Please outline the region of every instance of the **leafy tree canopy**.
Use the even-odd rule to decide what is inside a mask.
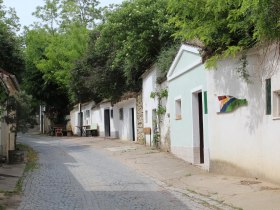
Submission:
[[[173,17],[170,21],[178,29],[174,35],[174,36],[183,40],[200,40],[204,46],[204,59],[208,59],[207,62],[208,67],[214,65],[218,58],[234,55],[238,52],[249,49],[259,43],[266,42],[279,42],[280,34],[280,7],[279,0],[201,0],[202,1],[191,0],[185,1],[169,0],[169,10]]]
[[[69,95],[70,77],[70,70],[74,68],[74,64],[81,56],[87,47],[90,26],[94,23],[95,18],[99,16],[99,10],[95,8],[97,1],[95,0],[86,1],[82,0],[45,0],[45,5],[36,9],[34,15],[40,19],[41,23],[36,23],[30,28],[25,30],[25,52],[26,70],[24,80],[24,87],[26,91],[34,96],[39,101],[47,105],[47,111],[51,115],[61,115],[68,112],[69,100]]]
[[[138,91],[140,87],[141,81],[140,77],[146,69],[150,67],[156,60],[162,49],[172,45],[175,41],[170,37],[174,32],[174,27],[167,24],[170,17],[167,11],[168,0],[132,0],[126,1],[114,9],[106,12],[103,21],[91,34],[88,50],[77,69],[79,70],[80,79],[89,78],[84,84],[85,88],[94,92],[92,95],[97,95],[101,98],[116,99],[125,91]]]
[[[3,2],[4,1],[0,0],[0,68],[4,69],[15,75],[20,79],[21,79],[21,75],[24,69],[24,62],[21,49],[22,45],[21,39],[16,36],[16,31],[20,30],[19,29],[18,18],[16,15],[15,11],[12,9],[7,9],[3,6]]]

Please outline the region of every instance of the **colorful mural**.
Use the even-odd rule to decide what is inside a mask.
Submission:
[[[220,105],[219,110],[220,113],[226,113],[234,111],[237,108],[244,105],[247,105],[247,100],[245,99],[238,99],[232,96],[218,96],[219,104]]]

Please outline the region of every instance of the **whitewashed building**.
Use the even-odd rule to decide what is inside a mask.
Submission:
[[[199,53],[199,48],[189,45],[183,44],[176,56],[171,66],[167,75],[168,85],[168,96],[170,115],[170,129],[171,151],[176,156],[194,164],[198,164],[207,170],[209,167],[209,150],[208,127],[207,93],[207,80],[205,68],[202,62],[202,59]]]
[[[137,139],[137,125],[136,127],[137,122],[136,103],[136,94],[134,93],[127,93],[122,97],[121,97],[120,101],[115,104],[114,103],[113,114],[114,122],[115,126],[117,129],[118,133],[118,137],[122,140],[132,141],[136,141]]]
[[[102,137],[118,138],[118,128],[116,123],[114,119],[113,107],[110,101],[106,100],[98,104],[93,110],[93,117],[94,117],[92,122],[98,124],[99,135]]]
[[[95,103],[94,101],[90,101],[85,103],[80,104],[76,104],[73,108],[70,113],[70,118],[72,131],[74,135],[80,135],[80,125],[87,126],[91,126],[93,117],[92,114],[92,109],[95,105]],[[82,123],[80,123],[80,121],[82,118]],[[80,112],[82,113],[81,115],[80,117]]]
[[[238,69],[241,65],[239,60],[241,56],[235,58],[231,58],[218,62],[217,70],[210,70],[208,73],[208,91],[209,127],[209,138],[211,155],[210,170],[222,173],[241,175],[248,175],[254,177],[262,177],[280,183],[280,168],[279,166],[280,158],[280,77],[279,46],[270,46],[252,50],[247,53],[247,59],[248,63],[246,67],[249,75],[249,82],[244,81],[240,76]],[[225,113],[221,113],[218,100],[218,96],[233,96],[239,99],[246,99],[248,105],[243,105],[230,112]]]
[[[146,145],[152,146],[154,142],[154,135],[157,128],[160,133],[160,142],[159,144],[160,148],[168,151],[170,148],[169,124],[169,116],[168,118],[169,109],[167,101],[168,97],[163,97],[161,100],[161,106],[165,108],[166,112],[162,115],[158,115],[157,113],[159,102],[157,97],[151,99],[151,93],[159,93],[162,91],[167,90],[167,82],[166,80],[161,83],[157,81],[162,78],[163,74],[160,71],[156,66],[153,66],[145,72],[142,76],[142,92],[143,108],[143,112],[144,134],[145,134],[144,141]],[[159,122],[160,119],[160,125],[158,126],[156,122]]]

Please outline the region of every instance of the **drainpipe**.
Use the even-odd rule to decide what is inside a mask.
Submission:
[[[82,119],[83,121],[82,110],[82,105],[80,101],[79,106],[79,111],[80,123],[79,127],[80,125],[80,136],[82,136],[82,128],[83,124]]]

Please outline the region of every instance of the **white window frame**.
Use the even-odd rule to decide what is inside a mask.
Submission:
[[[148,110],[145,110],[145,122],[147,125],[149,121],[148,120]]]
[[[90,110],[85,110],[85,118],[90,118]]]
[[[277,91],[273,91],[273,118],[276,119],[280,119],[280,90],[275,90]]]
[[[181,120],[182,118],[182,99],[180,98],[176,98],[175,101],[175,119],[177,120]]]

